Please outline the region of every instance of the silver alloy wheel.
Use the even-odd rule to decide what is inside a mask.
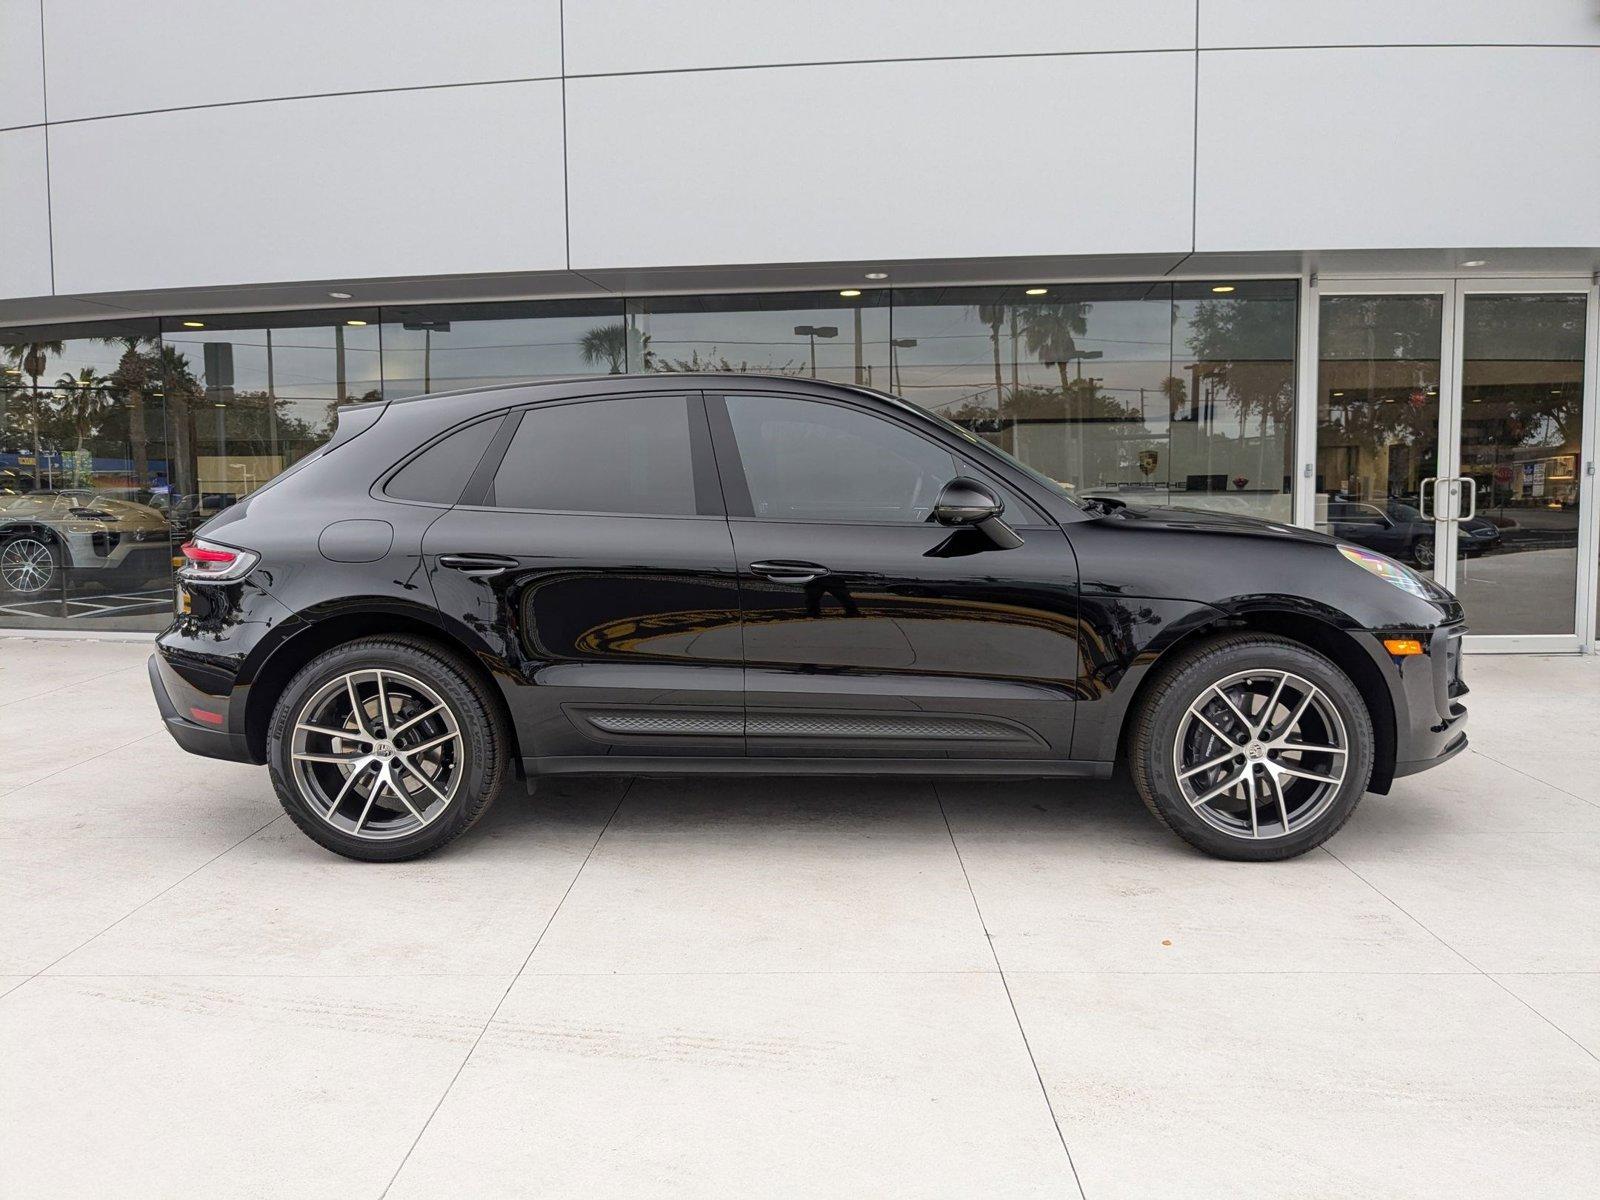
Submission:
[[[22,535],[11,538],[0,545],[0,578],[8,589],[21,593],[35,593],[47,589],[54,575],[56,564],[55,554],[51,546],[40,538],[32,535]]]
[[[1277,839],[1298,832],[1317,820],[1339,794],[1349,763],[1349,746],[1344,723],[1330,697],[1309,681],[1286,670],[1262,669],[1238,672],[1206,688],[1188,708],[1178,726],[1173,752],[1175,775],[1184,798],[1194,812],[1209,825],[1230,836],[1249,839]]]
[[[302,798],[332,828],[364,840],[384,841],[409,836],[428,826],[449,808],[465,769],[463,738],[454,712],[433,688],[411,675],[382,667],[351,671],[326,682],[300,709],[290,744],[294,780]]]

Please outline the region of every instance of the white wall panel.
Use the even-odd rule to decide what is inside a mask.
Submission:
[[[0,0],[0,129],[43,122],[45,118],[40,10],[38,0]]]
[[[45,135],[42,127],[0,132],[0,296],[39,296],[51,293],[49,210],[47,201]]]
[[[1600,44],[1600,4],[1589,0],[1380,0],[1200,0],[1200,43],[1202,47],[1229,47],[1440,44]]]
[[[936,4],[909,4],[902,0],[809,0],[804,4],[782,4],[764,0],[609,0],[605,3],[568,3],[565,13],[567,69],[570,74],[899,58],[1088,51],[1194,48],[1195,40],[1194,0],[1140,0],[1136,3],[1107,4],[1100,0],[945,0]]]
[[[551,77],[560,75],[559,0],[294,0],[47,0],[46,40],[52,121],[257,99],[431,85]]]
[[[567,96],[572,267],[1043,254],[1154,252],[1190,247],[1193,54],[1144,54],[901,63],[572,79]]]
[[[1600,141],[1594,137],[1595,112],[1600,112],[1600,49],[1396,48],[1206,52],[1201,55],[1196,232],[1197,250],[1600,245]]]
[[[559,82],[539,82],[288,101],[180,111],[56,126],[50,137],[57,286],[62,293],[268,281],[565,268]]]

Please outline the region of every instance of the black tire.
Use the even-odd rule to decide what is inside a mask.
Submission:
[[[1434,545],[1431,535],[1425,535],[1412,544],[1410,555],[1413,565],[1423,570],[1431,570],[1434,564]]]
[[[1298,856],[1320,845],[1340,829],[1356,809],[1370,778],[1375,749],[1371,718],[1359,692],[1338,666],[1308,647],[1279,636],[1246,632],[1209,638],[1187,650],[1160,670],[1132,717],[1128,745],[1129,769],[1139,794],[1155,817],[1190,844],[1216,857],[1240,861],[1274,861]],[[1176,759],[1186,751],[1179,736],[1211,736],[1191,721],[1186,734],[1185,716],[1215,685],[1253,671],[1287,673],[1316,687],[1334,714],[1323,718],[1346,742],[1342,782],[1323,786],[1290,778],[1284,791],[1306,788],[1318,800],[1305,800],[1304,825],[1293,810],[1284,809],[1288,822],[1279,821],[1267,798],[1282,794],[1269,791],[1265,765],[1253,765],[1264,755],[1284,763],[1281,751],[1230,757],[1201,787],[1238,769],[1262,781],[1262,806],[1246,809],[1252,822],[1264,814],[1266,828],[1279,831],[1253,839],[1248,828],[1231,833],[1205,818],[1184,792]],[[1205,808],[1214,820],[1244,819]],[[1219,737],[1204,754],[1226,747]],[[1338,764],[1338,759],[1330,755],[1316,761]],[[1303,756],[1286,761],[1306,765]],[[1230,725],[1226,732],[1237,735],[1237,726]],[[1331,778],[1336,767],[1323,767]],[[1218,804],[1234,803],[1225,795]]]
[[[0,590],[13,595],[42,595],[48,593],[57,582],[62,566],[62,550],[52,537],[45,534],[27,531],[0,536]]]
[[[400,635],[361,639],[330,649],[311,661],[287,684],[275,707],[268,730],[267,757],[273,785],[287,814],[308,837],[337,854],[367,862],[394,862],[418,858],[439,849],[472,827],[487,811],[504,782],[510,738],[501,711],[483,683],[455,654],[428,642]],[[460,773],[448,798],[419,830],[384,840],[356,836],[333,825],[302,791],[301,776],[295,769],[292,735],[306,708],[330,683],[352,673],[380,669],[421,682],[446,705],[460,738],[450,746],[451,769]]]

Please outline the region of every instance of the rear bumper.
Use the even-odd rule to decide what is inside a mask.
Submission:
[[[190,689],[166,664],[158,652],[148,659],[148,671],[153,694],[162,719],[169,733],[181,748],[193,754],[232,761],[253,762],[245,738],[221,727],[213,728],[185,716],[173,696],[182,698]]]

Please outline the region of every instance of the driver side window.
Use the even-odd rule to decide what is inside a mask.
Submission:
[[[749,491],[753,515],[759,518],[881,524],[926,522],[943,485],[958,474],[956,460],[949,451],[891,422],[841,405],[782,396],[729,395],[724,400]]]

